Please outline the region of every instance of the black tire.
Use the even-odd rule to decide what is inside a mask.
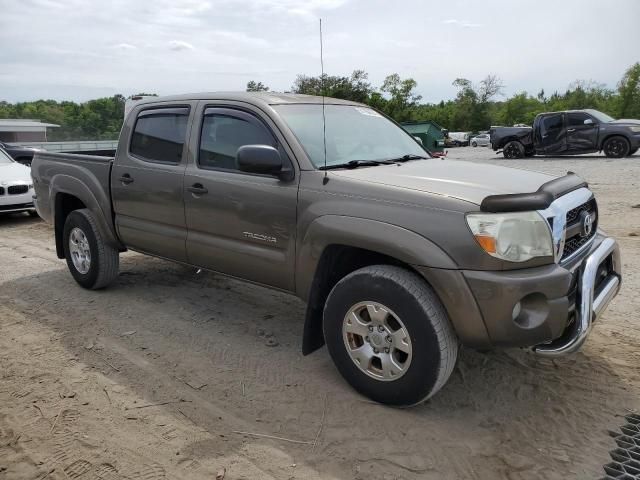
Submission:
[[[471,143],[472,147],[476,147],[479,145],[475,142],[473,142]]]
[[[629,155],[631,148],[628,140],[622,136],[613,136],[608,138],[607,138],[603,144],[603,150],[606,156],[610,158],[622,158]]]
[[[36,210],[29,210],[28,213],[31,217],[36,218],[40,217],[39,216]]]
[[[119,262],[119,254],[118,250],[105,243],[100,233],[94,215],[87,209],[81,209],[71,212],[66,219],[63,232],[63,243],[65,256],[68,267],[76,282],[84,288],[93,290],[103,288],[112,282],[118,276]],[[86,273],[81,273],[74,264],[70,250],[70,235],[74,228],[80,229],[87,239],[90,253],[90,265]]]
[[[328,350],[337,368],[348,383],[359,392],[373,400],[385,404],[397,406],[410,406],[424,401],[436,393],[444,386],[455,366],[458,350],[458,342],[445,310],[435,293],[427,283],[415,273],[396,266],[376,265],[362,268],[348,275],[338,282],[330,293],[325,305],[323,327]],[[356,305],[363,302],[375,302],[383,305],[393,312],[403,323],[411,344],[411,357],[405,372],[396,379],[382,380],[374,378],[362,370],[351,357],[343,335],[343,326],[348,312]]]
[[[524,146],[521,142],[517,141],[509,141],[503,148],[503,154],[504,158],[511,159],[517,159],[525,157],[525,150]]]
[[[639,149],[640,148],[635,148],[631,150],[628,154],[628,156],[633,156]]]

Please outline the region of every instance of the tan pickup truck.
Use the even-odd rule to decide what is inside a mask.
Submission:
[[[57,255],[66,259],[71,274],[80,285],[91,290],[105,287],[118,277],[119,253],[132,250],[240,278],[297,295],[308,303],[302,351],[309,354],[326,343],[338,370],[355,389],[378,402],[395,405],[415,405],[442,389],[454,368],[460,344],[479,349],[498,347],[530,347],[541,355],[562,355],[577,351],[621,284],[621,267],[617,243],[598,229],[598,205],[586,183],[573,173],[559,178],[521,170],[431,158],[421,144],[390,119],[363,104],[329,99],[288,94],[258,93],[215,93],[146,99],[133,106],[126,117],[115,158],[37,153],[31,166],[38,214],[54,225]]]

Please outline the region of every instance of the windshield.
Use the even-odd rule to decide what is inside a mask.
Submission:
[[[606,114],[596,110],[590,109],[585,110],[585,111],[594,117],[600,122],[602,123],[606,123],[611,122],[615,120],[614,118]]]
[[[13,161],[11,157],[3,150],[0,147],[0,165],[13,163]]]
[[[371,108],[348,105],[325,105],[326,129],[326,142],[327,166],[344,164],[350,161],[377,161],[402,157],[406,155],[428,156],[424,149],[405,131]],[[316,168],[324,167],[323,122],[321,104],[292,104],[288,105],[277,105],[273,107],[282,117],[291,129],[305,150]]]

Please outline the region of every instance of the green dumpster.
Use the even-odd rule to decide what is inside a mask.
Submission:
[[[423,121],[421,122],[407,122],[401,123],[401,126],[409,133],[413,136],[419,138],[426,149],[431,152],[440,152],[444,151],[445,141],[445,136],[442,127],[433,121]]]

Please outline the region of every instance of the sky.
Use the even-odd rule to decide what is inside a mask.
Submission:
[[[593,80],[614,88],[626,69],[640,59],[640,0],[487,0],[483,1],[357,0],[0,0],[0,100],[15,102],[45,98],[80,101],[121,93],[127,96],[141,92],[164,94],[244,89],[249,80],[261,81],[276,91],[289,91],[297,74],[316,75],[320,73],[318,19],[323,18],[325,72],[331,75],[348,75],[355,69],[365,69],[373,86],[379,87],[387,74],[395,73],[415,79],[424,102],[437,102],[455,97],[454,79],[461,76],[477,83],[488,74],[496,74],[505,84],[504,94],[564,91],[574,79]]]

